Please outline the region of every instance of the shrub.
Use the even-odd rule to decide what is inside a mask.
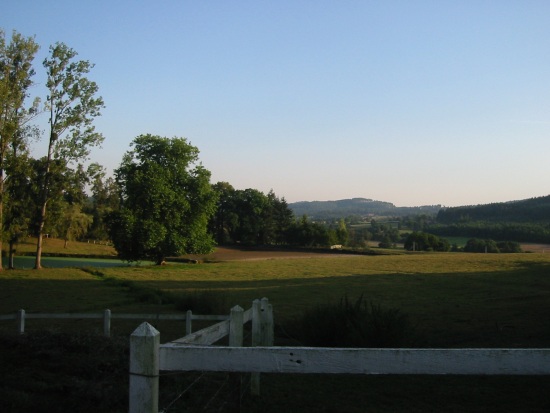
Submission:
[[[445,252],[450,250],[451,246],[447,240],[428,233],[415,231],[409,235],[405,241],[404,246],[405,249],[410,251],[414,250],[419,251],[438,251]]]
[[[510,241],[504,241],[500,242],[497,242],[497,246],[500,252],[505,253],[518,253],[523,252],[521,246],[518,242]]]
[[[345,295],[338,303],[319,305],[313,309],[307,310],[299,321],[301,340],[305,345],[312,346],[335,347],[391,347],[404,346],[412,340],[412,330],[409,318],[398,309],[393,308],[385,309],[381,305],[366,302],[362,294],[354,303]]]
[[[495,241],[490,239],[486,239],[486,240],[474,238],[475,239],[469,239],[466,244],[464,248],[465,253],[466,252],[489,253],[496,253],[500,252],[498,247]]]

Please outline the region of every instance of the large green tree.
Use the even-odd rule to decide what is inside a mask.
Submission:
[[[218,195],[218,203],[215,215],[210,224],[211,230],[215,235],[218,244],[231,243],[237,243],[249,245],[263,245],[286,244],[288,230],[293,224],[293,214],[284,198],[279,199],[272,190],[266,195],[260,191],[254,189],[236,190],[228,182],[219,182],[213,186]]]
[[[206,253],[211,251],[214,245],[213,239],[207,229],[209,219],[214,214],[216,206],[216,195],[210,183],[210,172],[198,163],[198,149],[190,144],[185,138],[167,138],[148,134],[136,137],[132,144],[133,149],[126,153],[119,168],[115,170],[115,176],[121,191],[121,208],[110,215],[110,236],[121,259],[128,261],[151,259],[160,264],[169,256],[176,256],[187,253]]]
[[[4,238],[11,238],[5,233],[4,220],[4,210],[7,193],[5,184],[7,167],[9,160],[26,149],[24,136],[28,128],[26,128],[28,122],[37,112],[38,100],[34,102],[28,109],[25,105],[34,73],[32,65],[38,46],[32,37],[25,37],[14,31],[11,40],[7,43],[4,31],[0,29],[0,252]],[[2,263],[0,259],[0,271],[2,268]],[[13,160],[12,165],[18,163]]]
[[[67,165],[87,158],[92,147],[100,145],[104,138],[100,133],[96,132],[93,122],[104,106],[102,98],[97,96],[98,88],[97,84],[86,77],[94,65],[86,60],[76,60],[77,52],[62,43],[57,43],[50,47],[50,57],[45,59],[43,64],[47,71],[47,80],[46,84],[49,93],[46,100],[46,108],[49,114],[49,136],[47,154],[44,160],[45,170],[41,182],[40,209],[38,220],[38,236],[35,269],[41,268],[42,239],[46,217],[47,205],[51,195],[50,186],[54,179],[52,165],[58,163]]]

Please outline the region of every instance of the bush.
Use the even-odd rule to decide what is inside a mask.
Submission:
[[[488,239],[484,240],[475,238],[473,239],[469,239],[466,244],[464,248],[464,252],[487,253],[500,253],[499,249],[495,241]]]
[[[450,250],[451,246],[447,240],[428,233],[415,231],[409,235],[405,241],[404,246],[405,249],[411,251],[436,251],[445,252]]]
[[[399,310],[394,308],[386,309],[377,304],[367,303],[362,295],[353,303],[346,295],[336,304],[325,304],[306,311],[299,322],[301,341],[308,346],[331,347],[356,347],[360,348],[377,347],[395,347],[407,345],[412,339],[412,329],[408,317]]]
[[[521,246],[518,242],[510,241],[504,241],[500,242],[497,242],[497,246],[500,252],[505,253],[518,253],[523,252]]]

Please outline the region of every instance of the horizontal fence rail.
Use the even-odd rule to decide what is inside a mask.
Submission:
[[[110,337],[111,319],[140,320],[170,321],[186,321],[186,335],[192,334],[192,320],[213,321],[221,321],[230,319],[228,315],[194,315],[190,309],[184,314],[154,314],[148,313],[140,314],[114,313],[107,308],[103,313],[28,313],[23,309],[11,314],[0,315],[0,321],[17,320],[17,332],[24,335],[25,329],[25,321],[28,319],[65,319],[69,320],[90,319],[102,319],[104,327],[104,336]]]
[[[268,299],[254,300],[249,316],[252,320],[252,347],[242,347],[242,325],[246,322],[241,307],[233,307],[227,326],[225,321],[211,327],[214,339],[223,331],[230,335],[229,346],[218,346],[196,345],[210,343],[202,338],[211,334],[203,330],[186,337],[164,344],[160,344],[160,333],[147,323],[140,325],[130,337],[130,397],[129,412],[134,413],[158,413],[158,380],[160,371],[206,371],[251,373],[251,393],[259,394],[259,373],[338,374],[379,375],[550,375],[550,349],[497,349],[479,348],[453,349],[343,348],[273,347],[273,314]]]
[[[244,323],[252,322],[251,346],[273,346],[274,329],[272,307],[267,298],[261,300],[254,300],[251,308],[245,311],[239,305],[232,308],[227,320],[226,320],[161,346],[169,348],[217,348],[210,345],[218,341],[225,336],[229,337],[229,348],[242,348],[244,340]],[[160,346],[160,333],[145,321],[130,336],[129,400],[129,411],[133,413],[158,413],[159,378],[160,364],[159,352]],[[250,390],[252,394],[259,394],[259,373],[251,372]]]
[[[199,345],[208,345],[220,340],[224,337],[229,335],[231,330],[230,328],[231,320],[226,316],[226,320],[200,330],[194,333],[189,334],[184,337],[172,341],[172,343],[176,343],[190,345],[190,344]],[[242,312],[243,324],[251,320],[252,316],[252,309]]]
[[[160,370],[173,371],[213,371],[236,372],[325,374],[410,375],[550,375],[550,349],[374,349],[340,348],[276,347],[214,347],[182,346],[175,343],[168,343],[159,346]]]

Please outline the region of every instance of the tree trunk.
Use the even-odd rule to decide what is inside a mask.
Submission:
[[[9,243],[9,250],[8,265],[8,269],[15,269],[14,261],[15,251],[16,253],[15,246],[15,242],[11,241]]]
[[[41,260],[43,241],[43,229],[45,224],[47,203],[48,201],[48,195],[50,179],[50,171],[52,160],[53,146],[58,136],[52,131],[50,133],[50,137],[45,172],[42,183],[43,184],[42,191],[42,204],[38,224],[38,236],[35,263],[34,269],[42,269]]]
[[[4,170],[2,165],[0,169],[0,271],[3,271],[2,256],[3,243],[2,241],[4,237],[4,221],[3,217],[4,197]],[[2,160],[4,159],[4,155],[2,152]]]
[[[46,201],[44,201],[39,219],[39,224],[38,235],[36,255],[34,269],[42,269],[41,263],[41,259],[43,242],[43,229],[45,221],[46,211]]]

